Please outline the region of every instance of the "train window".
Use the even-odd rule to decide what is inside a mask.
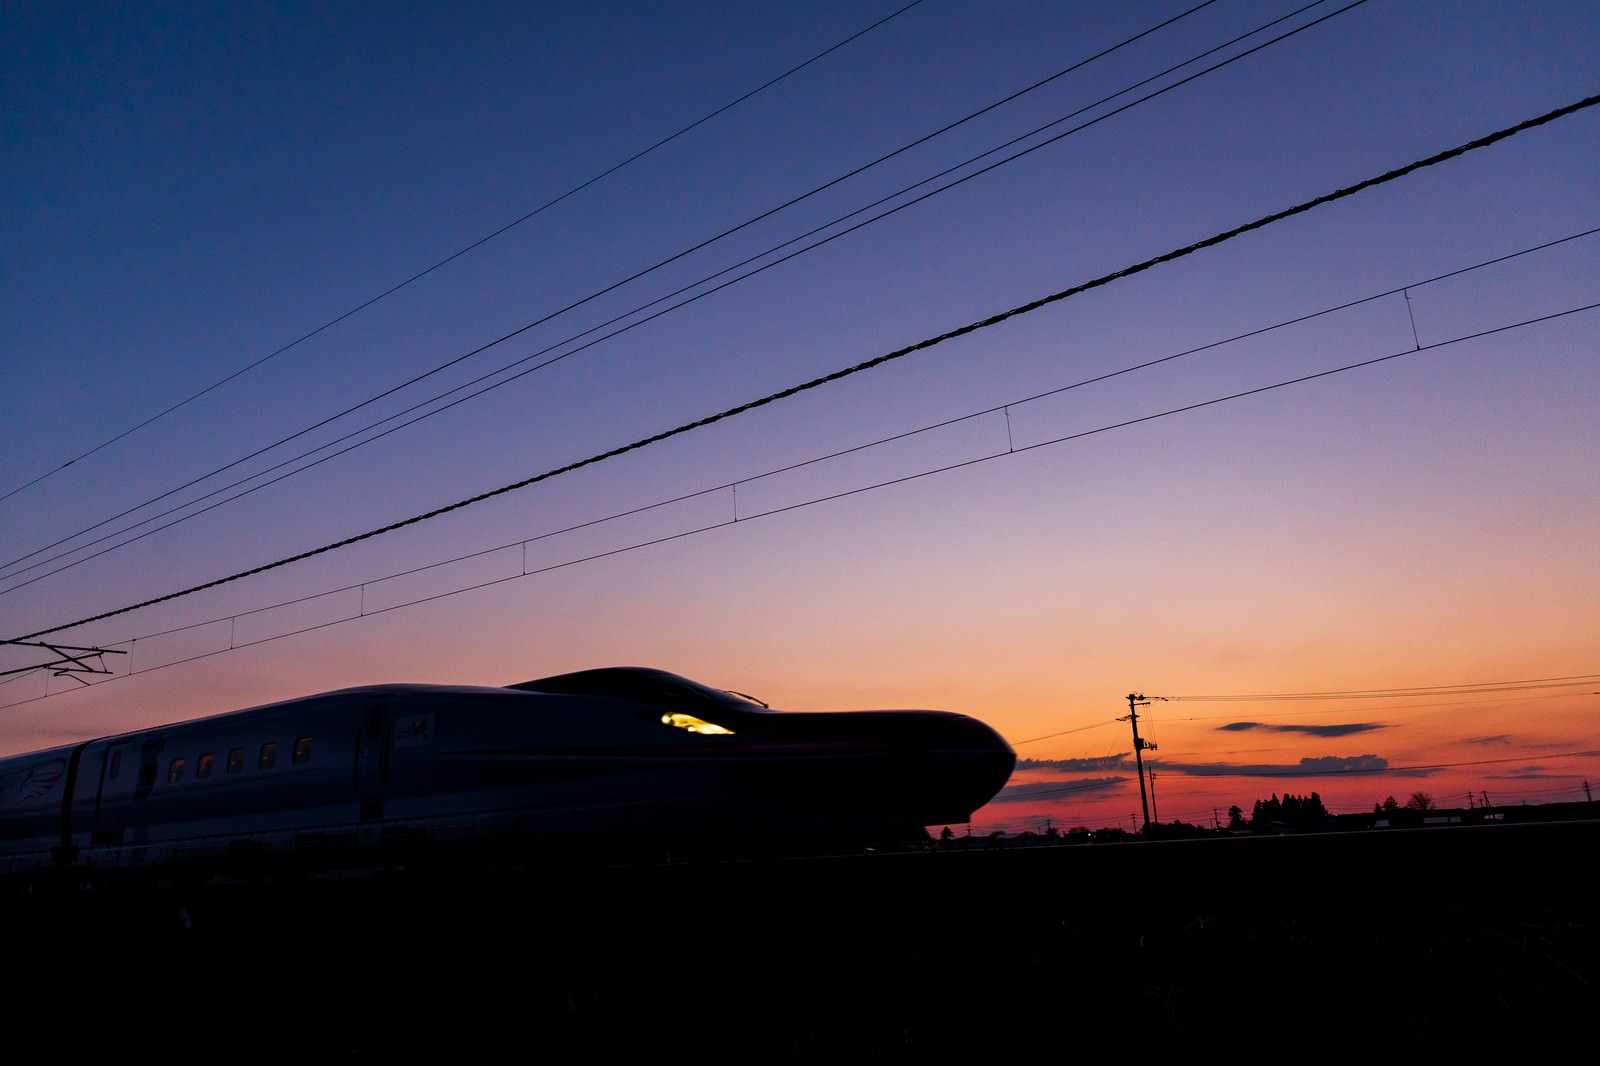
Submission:
[[[240,772],[244,764],[244,747],[231,749],[228,754],[227,772],[231,774]]]
[[[274,742],[267,742],[261,746],[258,759],[258,768],[263,769],[270,769],[275,765],[277,758],[278,744]]]
[[[167,779],[168,784],[177,784],[182,778],[186,763],[185,758],[175,758],[170,761]]]
[[[732,735],[733,731],[724,727],[685,713],[666,713],[661,716],[662,723],[693,733],[713,735]]]
[[[298,765],[310,761],[312,750],[312,738],[307,736],[296,739],[292,753],[292,762]]]
[[[118,749],[111,753],[110,761],[107,775],[109,779],[114,779],[118,777],[122,760],[122,750]]]
[[[199,756],[196,769],[196,778],[201,779],[208,778],[212,773],[214,768],[215,758],[214,753],[204,753]]]

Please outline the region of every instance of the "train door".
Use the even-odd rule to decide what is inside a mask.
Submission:
[[[139,759],[140,745],[134,741],[117,741],[102,750],[91,831],[91,843],[95,845],[120,844],[129,821],[131,805],[142,775]]]
[[[388,710],[386,701],[374,700],[369,705],[366,720],[360,730],[357,747],[356,783],[362,821],[377,821],[383,818],[383,790],[387,774],[387,732]]]

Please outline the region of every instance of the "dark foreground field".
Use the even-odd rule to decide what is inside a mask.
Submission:
[[[108,891],[68,896],[8,891],[4,898],[6,1062],[51,1062],[117,1054],[174,1061],[501,1061],[988,1062],[1003,1058],[1206,1053],[1246,1062],[1288,1058],[1352,1060],[1392,1052],[1479,1057],[1504,1046],[1540,1060],[1593,1061],[1600,1022],[1600,916],[1592,867],[1600,824],[1570,823],[1297,837],[1103,845],[970,854],[861,855],[850,858]]]

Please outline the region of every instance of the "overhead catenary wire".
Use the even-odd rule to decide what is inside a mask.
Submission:
[[[1600,308],[1597,303],[1432,344],[1420,349],[1406,348],[1397,352],[1208,400],[1015,448],[1009,447],[994,453],[818,497],[739,518],[726,518],[690,529],[631,543],[507,576],[492,578],[464,587],[415,598],[376,609],[362,608],[359,614],[337,618],[257,639],[230,643],[228,648],[205,652],[162,664],[172,666],[327,628],[361,617],[365,618],[493,586],[682,539],[742,522],[788,513],[795,510],[995,460],[1009,458],[1036,450],[1278,389],[1320,379],[1350,370],[1368,367],[1541,322],[1550,321],[1575,312]],[[193,630],[225,621],[235,621],[269,611],[359,589],[376,582],[365,582],[219,618],[215,618],[133,638],[128,643]],[[504,550],[516,544],[499,546],[446,562],[454,563]],[[608,519],[599,519],[545,535],[552,536],[598,524]],[[682,500],[704,495],[716,489],[695,492],[678,498]],[[409,576],[430,566],[379,579]],[[3,705],[9,707],[34,701],[27,699]],[[650,508],[643,506],[626,514],[636,513]]]
[[[892,215],[1317,24],[1315,21],[1188,76],[1184,80],[1155,91],[1049,139],[774,260],[771,260],[727,281],[704,290],[644,317],[635,319],[605,334],[531,366],[524,365],[656,306],[690,292],[718,278],[756,263],[802,240],[819,235],[857,216],[884,205],[931,182],[955,173],[989,156],[1015,145],[1266,29],[1324,0],[1314,0],[1315,2],[1076,110],[1053,121],[766,250],[444,392],[300,454],[123,528],[6,575],[8,580],[74,554],[78,559],[0,590],[2,596],[170,528],[384,438],[399,431],[552,365]],[[398,391],[460,361],[509,340],[522,332],[556,316],[559,311],[518,329],[356,406],[86,529],[11,562],[0,570],[20,563],[35,554],[66,542],[206,480],[216,474],[245,462],[305,434],[329,424],[369,403]],[[84,555],[78,553],[153,522],[195,508],[166,523],[129,536],[108,548]],[[253,481],[256,483],[203,507],[195,506]],[[318,452],[326,453],[286,472],[267,477]],[[1367,0],[1359,0],[1317,21],[1324,21]],[[364,438],[360,436],[397,419],[406,419]],[[458,393],[465,393],[438,407],[428,407]],[[509,377],[492,380],[518,367],[525,367]]]
[[[19,570],[12,570],[8,577],[15,577],[54,561],[64,558],[129,531],[170,516],[237,487],[274,473],[284,467],[331,448],[339,449],[290,472],[291,475],[320,465],[320,463],[381,439],[398,430],[434,416],[493,390],[502,387],[532,371],[540,370],[673,311],[794,258],[794,254],[755,269],[724,284],[673,305],[654,315],[639,320],[525,370],[341,449],[339,446],[396,419],[400,419],[716,280],[717,278],[750,265],[791,245],[834,227],[862,213],[882,205],[929,182],[935,181],[984,158],[1003,150],[1071,118],[1239,42],[1327,1],[1315,0],[1303,7],[1168,68],[1166,70],[1076,110],[1054,121],[944,170],[852,212],[803,233],[755,255],[697,280],[674,291],[635,307],[556,343],[276,464],[180,504],[159,514],[139,520],[107,535],[71,548]],[[120,512],[1,564],[0,570],[8,570],[46,551],[69,543],[237,467],[395,395],[442,372],[508,342],[527,332],[731,236],[1017,99],[1099,59],[1106,57],[1208,6],[1217,0],[1208,0],[808,191],[699,242],[671,256],[322,419]],[[222,501],[224,504],[284,479],[277,476]],[[104,554],[103,551],[81,558],[75,562],[25,582],[24,585]],[[186,520],[215,508],[212,505],[192,512],[178,521]],[[826,239],[803,248],[797,256],[829,242]],[[120,542],[117,547],[142,539],[143,534]],[[877,221],[895,212],[887,211],[868,221]],[[953,182],[941,188],[939,192],[952,188],[962,182]],[[156,532],[178,523],[168,523],[150,532]],[[1139,104],[1160,94],[1153,93],[1137,102]],[[0,595],[22,586],[20,585],[0,590]],[[1268,43],[1268,45],[1293,34],[1286,34]],[[1028,153],[1019,153],[1004,163]],[[1202,74],[1226,64],[1218,64]],[[316,334],[307,334],[302,341]],[[1358,0],[1352,7],[1366,0]],[[845,234],[861,227],[853,227]],[[920,197],[915,203],[927,197]]]
[[[1,502],[157,422],[383,300],[532,219],[540,214],[694,130],[920,5],[924,0],[911,1],[862,29],[630,156],[387,289],[250,363],[65,462],[0,495]]]
[[[137,603],[22,635],[12,640],[27,640],[166,602],[343,548],[622,455],[800,394],[986,328],[1223,243],[1266,226],[1396,180],[1418,170],[1450,160],[1600,104],[1600,95],[1594,95],[1386,172],[1099,277],[1050,294],[946,332],[813,379],[635,441],[435,509],[275,561]],[[1248,395],[1410,354],[1405,352],[1237,394]],[[1180,409],[1190,410],[1222,401],[1214,400]]]

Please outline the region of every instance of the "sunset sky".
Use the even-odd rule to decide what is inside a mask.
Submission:
[[[977,2],[125,4],[16,1],[0,6],[0,345],[0,638],[17,639],[280,560],[595,456],[1061,292],[1600,93],[1600,7],[1588,2]],[[971,829],[1129,824],[1139,809],[1126,696],[1144,693],[1159,818],[1203,822],[1272,794],[1317,792],[1338,813],[1425,791],[1446,804],[1575,801],[1600,782],[1600,152],[1600,107],[1590,107],[1371,189],[737,416],[305,561],[45,637],[115,649],[109,677],[0,676],[0,755],[351,685],[396,681],[500,685],[597,665],[654,665],[794,711],[925,706],[966,712],[993,724],[1028,762]],[[0,670],[38,662],[37,650],[0,646]]]

